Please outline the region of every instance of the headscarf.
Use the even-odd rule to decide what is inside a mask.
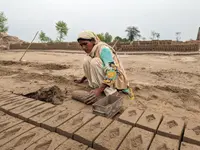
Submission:
[[[84,31],[82,32],[78,35],[78,39],[84,39],[89,40],[93,38],[95,40],[95,44],[99,43],[101,40],[99,38],[94,32],[90,31]]]
[[[114,54],[116,53],[114,49],[109,45],[101,41],[99,38],[94,32],[90,31],[85,31],[81,32],[78,36],[78,39],[84,39],[89,40],[93,38],[95,41],[95,45],[90,53],[89,55],[88,53],[89,56],[94,57],[94,56],[96,52],[100,47],[105,46],[109,47]]]

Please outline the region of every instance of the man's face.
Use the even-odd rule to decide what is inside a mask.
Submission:
[[[94,42],[93,41],[89,41],[88,39],[88,41],[84,40],[80,40],[79,43],[82,48],[86,53],[90,53],[92,50],[94,46]]]

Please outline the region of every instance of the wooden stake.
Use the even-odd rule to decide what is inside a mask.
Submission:
[[[29,49],[36,37],[39,32],[38,30],[33,39],[27,48],[22,56],[19,61],[21,61],[24,56],[26,53],[28,49]]]

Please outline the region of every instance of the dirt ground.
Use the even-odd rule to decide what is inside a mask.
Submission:
[[[125,68],[132,87],[134,88],[135,100],[132,101],[125,98],[124,101],[124,107],[133,106],[143,109],[149,109],[167,115],[177,116],[187,120],[190,119],[195,121],[199,120],[200,110],[200,55],[184,56],[173,56],[151,55],[119,55],[120,58]],[[84,56],[83,54],[53,53],[55,52],[28,52],[23,59],[23,62],[17,62],[20,58],[23,52],[4,52],[0,52],[0,88],[19,94],[26,94],[37,90],[42,87],[46,87],[56,85],[60,88],[68,91],[66,100],[71,98],[71,94],[73,90],[87,88],[87,84],[85,83],[81,85],[76,84],[72,81],[83,76],[82,64]]]

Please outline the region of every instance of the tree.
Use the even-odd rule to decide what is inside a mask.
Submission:
[[[145,41],[147,39],[144,37],[142,37],[142,40]]]
[[[68,28],[66,23],[63,21],[58,21],[56,24],[56,29],[59,35],[56,41],[61,42],[63,41],[65,36],[67,36],[67,35],[69,28]]]
[[[8,30],[8,26],[6,25],[7,23],[7,19],[3,12],[0,12],[0,32],[7,32]]]
[[[42,30],[39,35],[39,38],[41,42],[52,42],[52,40],[47,36],[46,35]]]
[[[112,35],[110,35],[107,31],[104,36],[104,42],[108,43],[112,42]]]
[[[177,32],[175,33],[176,37],[176,41],[178,42],[181,38],[180,34],[181,36],[181,32]]]
[[[101,34],[97,34],[98,38],[102,41],[105,41],[104,33],[99,33]]]
[[[149,39],[154,40],[155,40],[156,34],[156,32],[155,31],[151,31],[151,38]]]
[[[128,42],[129,40],[125,38],[121,38],[120,36],[116,36],[114,39],[114,41],[118,41],[117,40],[120,42]]]
[[[156,37],[158,41],[160,37],[160,33],[156,33]]]
[[[151,38],[149,39],[154,40],[156,39],[159,40],[160,36],[160,33],[154,32],[156,31],[151,31]]]
[[[126,27],[128,28],[124,31],[127,32],[127,36],[129,40],[129,41],[133,41],[134,40],[138,37],[141,37],[140,32],[138,28],[133,26],[128,26],[130,27]]]

